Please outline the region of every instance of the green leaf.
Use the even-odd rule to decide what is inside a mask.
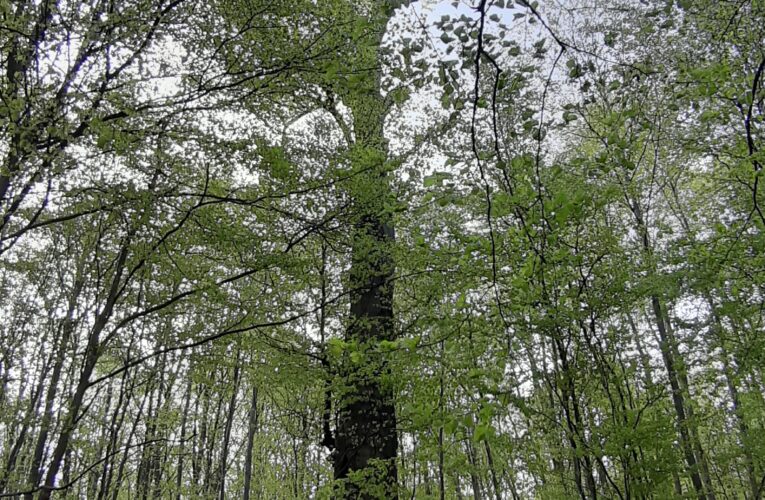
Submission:
[[[479,424],[475,429],[473,436],[474,442],[481,442],[486,441],[492,437],[494,433],[494,430],[492,426],[487,424]]]
[[[456,304],[457,309],[463,309],[467,307],[467,305],[466,296],[464,292],[459,295]]]
[[[451,179],[453,174],[446,172],[435,172],[428,176],[424,177],[423,182],[423,187],[430,187],[439,186],[443,185],[444,180]]]

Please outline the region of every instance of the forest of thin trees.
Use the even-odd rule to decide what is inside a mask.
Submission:
[[[46,499],[620,499],[760,500],[765,493],[765,1],[742,0],[0,0],[0,498]]]

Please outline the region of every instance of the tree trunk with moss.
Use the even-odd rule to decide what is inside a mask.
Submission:
[[[397,498],[397,469],[396,462],[398,443],[393,388],[390,382],[388,363],[379,348],[380,341],[394,339],[393,316],[393,275],[395,266],[392,251],[394,240],[393,222],[387,207],[393,198],[388,172],[389,154],[384,128],[387,106],[381,92],[381,75],[378,52],[391,9],[378,13],[379,6],[372,6],[367,14],[370,32],[376,43],[358,45],[352,63],[354,73],[362,72],[364,78],[349,81],[346,95],[340,95],[351,112],[355,142],[349,146],[350,165],[354,172],[358,172],[357,180],[350,188],[355,210],[352,235],[352,260],[349,283],[351,306],[346,338],[351,351],[338,369],[343,387],[338,391],[336,432],[332,458],[335,478],[344,498]]]

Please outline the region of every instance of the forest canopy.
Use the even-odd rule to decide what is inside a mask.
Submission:
[[[760,499],[765,497],[765,53],[765,0],[0,0],[0,498],[431,499]]]

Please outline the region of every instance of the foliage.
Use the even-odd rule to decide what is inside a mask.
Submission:
[[[34,498],[700,498],[761,498],[765,493],[765,301],[765,197],[762,187],[765,114],[765,6],[762,1],[475,1],[471,2],[191,0],[55,1],[0,2],[0,156],[0,496]]]

